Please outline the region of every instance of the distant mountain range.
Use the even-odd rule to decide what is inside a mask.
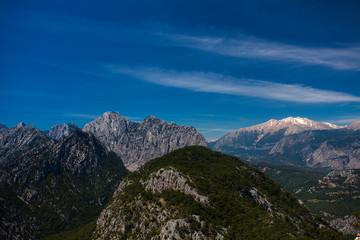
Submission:
[[[209,143],[210,148],[219,151],[242,158],[254,161],[266,161],[274,163],[288,164],[302,167],[317,168],[333,170],[360,168],[360,121],[354,123],[346,127],[342,127],[327,123],[316,122],[309,119],[297,117],[297,118],[290,117],[280,120],[271,120],[265,123],[246,128],[235,130],[215,141]]]

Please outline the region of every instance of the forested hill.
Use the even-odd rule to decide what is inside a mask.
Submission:
[[[205,147],[195,146],[183,148],[149,162],[141,168],[124,179],[115,193],[113,201],[101,214],[97,221],[94,239],[105,239],[109,238],[124,239],[185,239],[282,239],[292,238],[303,239],[343,239],[342,235],[332,229],[323,221],[315,217],[289,193],[276,184],[260,171],[255,169],[236,158],[213,151]]]

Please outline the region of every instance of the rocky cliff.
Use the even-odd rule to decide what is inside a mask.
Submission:
[[[337,233],[325,223],[315,217],[293,197],[259,171],[243,163],[238,159],[198,146],[193,146],[177,150],[162,157],[149,161],[142,167],[128,176],[120,185],[113,198],[113,202],[103,210],[97,221],[93,239],[265,239],[285,239],[305,236],[309,239],[321,239],[325,238],[342,239],[341,235]]]
[[[152,116],[148,117],[141,123],[135,123],[122,116],[116,112],[106,112],[100,117],[84,126],[83,131],[90,132],[94,134],[108,149],[114,152],[123,159],[125,167],[131,171],[135,170],[151,159],[158,157],[180,148],[192,145],[198,145],[207,146],[207,143],[203,136],[193,127],[179,126],[174,123],[168,123]]]

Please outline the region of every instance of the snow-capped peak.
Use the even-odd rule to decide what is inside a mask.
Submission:
[[[288,123],[304,125],[311,126],[315,124],[313,123],[317,123],[316,122],[306,118],[296,117],[297,118],[292,117],[288,117],[288,118],[283,119],[278,122],[287,123]]]

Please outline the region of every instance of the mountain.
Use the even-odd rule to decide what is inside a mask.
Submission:
[[[133,172],[123,180],[114,194],[112,202],[102,212],[96,223],[96,229],[92,235],[94,239],[261,239],[287,239],[291,238],[314,239],[344,239],[341,235],[327,225],[327,223],[315,217],[290,194],[272,181],[260,171],[253,168],[234,157],[222,154],[200,146],[192,146],[176,150],[162,157],[149,161],[137,171]]]
[[[23,152],[15,157],[7,156],[7,161],[0,166],[0,199],[1,209],[0,239],[38,239],[60,231],[67,230],[91,221],[97,216],[110,199],[113,192],[123,177],[127,172],[120,158],[114,153],[108,151],[92,134],[76,130],[70,135],[58,141],[48,141]]]
[[[269,176],[273,180],[278,183],[293,194],[304,203],[305,206],[309,208],[311,212],[324,218],[330,222],[330,225],[337,229],[344,234],[350,234],[354,235],[358,231],[354,225],[358,220],[360,224],[360,169],[355,169],[347,170],[333,171],[327,174],[325,173],[302,169],[287,165],[277,165],[266,163],[252,162],[251,165],[257,168]]]
[[[351,130],[356,131],[360,130],[360,121],[357,121],[347,126],[346,127],[346,128]]]
[[[152,116],[148,117],[140,123],[133,122],[122,116],[116,112],[106,112],[100,117],[84,126],[83,131],[92,133],[110,150],[115,152],[123,161],[125,166],[128,170],[133,171],[137,169],[145,163],[150,160],[168,153],[176,149],[192,145],[198,145],[207,146],[207,143],[203,136],[193,127],[179,126],[174,123],[168,123],[162,120]]]
[[[271,120],[265,123],[251,127],[233,131],[221,138],[215,142],[208,144],[212,149],[236,156],[256,161],[267,161],[275,163],[288,164],[303,167],[333,169],[337,169],[360,168],[360,134],[356,129],[356,123],[347,127],[341,127],[328,123],[323,123],[317,122],[304,118],[294,118],[291,117],[280,120]]]
[[[310,130],[336,129],[340,127],[328,123],[324,123],[316,122],[306,118],[302,118],[298,117],[297,118],[289,117],[281,120],[276,120],[272,119],[265,123],[246,128],[242,128],[231,132],[211,144],[212,148],[216,150],[222,150],[223,148],[230,149],[238,149],[236,148],[247,150],[267,150],[271,149],[278,140],[285,136],[292,134]]]
[[[65,123],[62,125],[56,125],[54,126],[46,133],[49,138],[58,140],[62,138],[70,135],[73,131],[81,129],[74,123],[73,123],[65,124]]]
[[[5,162],[23,152],[47,142],[50,140],[44,133],[32,126],[27,126],[22,122],[16,126],[12,128],[0,131],[0,162]]]
[[[360,220],[354,215],[356,212],[360,213],[360,169],[352,169],[350,170],[332,171],[321,179],[311,184],[307,184],[295,191],[295,196],[302,200],[307,207],[313,212],[330,221],[330,225],[338,229],[345,234],[355,234],[360,231],[354,227],[354,223]]]
[[[275,162],[293,164],[298,166],[333,170],[354,169],[360,168],[360,132],[343,129],[337,130],[310,131],[286,136],[279,141],[270,151],[269,159]]]

